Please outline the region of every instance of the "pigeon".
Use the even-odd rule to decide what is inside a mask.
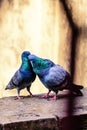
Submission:
[[[9,89],[13,89],[16,88],[17,89],[18,97],[17,95],[16,99],[21,99],[20,94],[20,90],[24,89],[25,88],[26,88],[28,92],[29,92],[31,96],[33,96],[31,92],[30,91],[30,87],[32,83],[35,79],[36,78],[36,74],[34,73],[30,62],[28,58],[28,57],[30,54],[30,52],[28,51],[23,51],[22,55],[21,56],[22,62],[20,67],[15,73],[7,85],[5,89],[5,90]]]
[[[57,95],[58,91],[61,91],[65,89],[67,90],[71,90],[74,94],[82,96],[80,95],[83,95],[80,89],[84,88],[82,87],[84,86],[73,84],[75,83],[71,83],[71,77],[69,73],[61,66],[57,64],[56,64],[52,61],[49,59],[47,59],[41,58],[35,55],[31,54],[28,57],[31,63],[33,70],[39,78],[43,85],[49,90],[47,94],[44,96],[42,97],[47,98],[48,98],[51,91],[54,91],[55,93],[55,95],[51,98],[48,99],[51,100],[55,100],[57,99]]]

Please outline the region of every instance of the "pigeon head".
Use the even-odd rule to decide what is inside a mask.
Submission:
[[[28,57],[31,62],[33,62],[40,59],[38,58],[40,57],[35,56],[37,55],[30,54]]]
[[[30,52],[28,51],[23,51],[22,56],[21,54],[22,59],[24,57],[28,57],[30,54]]]
[[[26,70],[30,70],[31,68],[30,59],[29,61],[28,57],[30,54],[30,52],[28,51],[24,51],[21,56],[22,62],[21,69]]]
[[[28,58],[29,59],[33,69],[36,74],[36,70],[37,70],[40,63],[39,62],[40,59],[38,59],[40,58],[34,55],[29,55]]]
[[[28,63],[29,61],[28,57],[30,54],[30,52],[28,51],[23,51],[21,55],[22,62],[24,63],[24,62]]]
[[[30,61],[32,66],[35,73],[37,74],[41,71],[53,65],[53,62],[49,60],[41,58],[37,56],[33,55],[30,54],[28,57]]]

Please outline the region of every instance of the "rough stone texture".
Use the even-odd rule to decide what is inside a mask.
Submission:
[[[49,101],[46,99],[41,99],[37,94],[36,96],[31,98],[29,97],[24,97],[24,99],[18,100],[14,100],[14,97],[8,97],[0,99],[0,125],[1,129],[0,130],[19,130],[17,129],[24,130],[64,130],[63,127],[65,125],[63,125],[67,120],[67,97],[69,97],[69,96],[65,90],[64,92],[60,92],[58,97],[59,97],[57,101]],[[83,127],[87,129],[87,124],[86,126],[87,118],[87,102],[86,104],[87,98],[87,89],[83,89],[84,96],[78,97],[75,98],[75,102],[73,118],[76,120],[78,119],[81,123],[83,120],[84,125],[80,127]],[[80,128],[78,129],[80,130]]]

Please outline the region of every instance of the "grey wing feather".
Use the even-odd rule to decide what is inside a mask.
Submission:
[[[49,71],[47,76],[45,77],[45,81],[48,81],[46,82],[48,86],[53,86],[60,85],[65,79],[67,75],[67,72],[60,66],[56,65],[52,67],[51,67]]]
[[[16,85],[18,86],[21,82],[22,81],[22,77],[20,71],[19,70],[17,71],[16,72],[12,78],[12,82]]]

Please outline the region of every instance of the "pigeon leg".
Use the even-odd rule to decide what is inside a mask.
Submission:
[[[50,102],[52,100],[57,100],[57,96],[58,90],[52,98],[49,98]]]
[[[51,91],[50,89],[47,94],[41,97],[44,98],[48,98]]]
[[[20,99],[24,99],[22,98],[24,97],[16,96],[15,100]]]
[[[54,97],[48,99],[51,101],[52,100],[57,100],[57,95],[55,93]]]
[[[20,97],[20,89],[17,88],[18,97],[17,95],[15,99],[15,100],[19,99],[23,99],[23,97]]]
[[[28,85],[27,90],[29,93],[32,98],[33,96],[33,95],[30,91],[30,85],[29,87]]]

